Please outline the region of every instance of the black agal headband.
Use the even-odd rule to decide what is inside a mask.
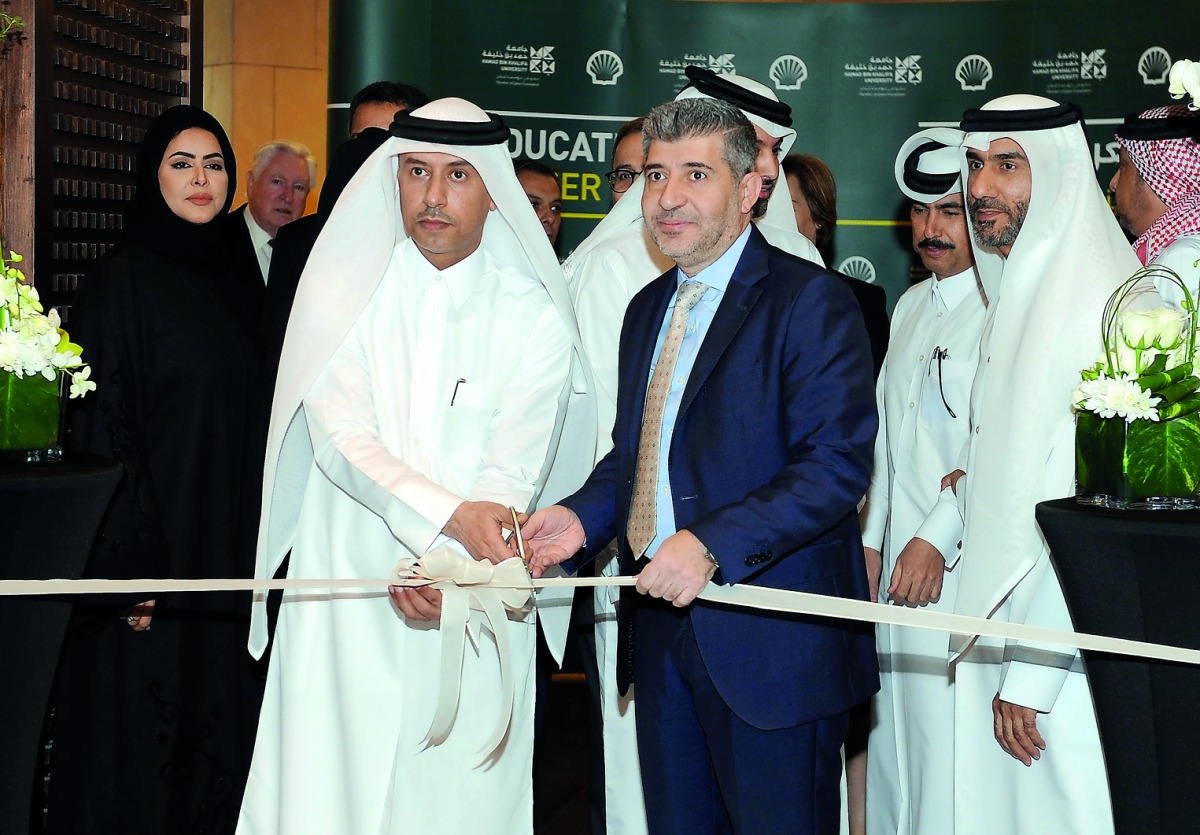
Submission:
[[[727,102],[744,111],[786,128],[792,127],[793,123],[790,106],[747,89],[708,69],[692,65],[685,67],[685,74],[689,81],[689,86],[710,97]]]
[[[1182,115],[1159,118],[1143,118],[1136,114],[1127,115],[1117,132],[1117,138],[1138,141],[1155,141],[1185,139],[1190,138],[1200,140],[1200,113],[1193,115]]]
[[[470,146],[483,146],[507,143],[510,135],[509,130],[501,118],[493,113],[487,113],[488,122],[443,121],[416,116],[409,112],[403,112],[396,115],[390,127],[390,134],[401,138],[438,144]]]
[[[939,142],[929,141],[919,146],[906,158],[903,168],[903,174],[904,182],[912,191],[924,194],[937,195],[945,194],[951,190],[960,176],[959,172],[947,173],[933,173],[922,171],[918,167],[922,156],[929,152],[938,150],[947,146]]]
[[[1018,110],[998,110],[970,109],[965,111],[959,128],[968,133],[990,133],[1044,130],[1065,127],[1083,120],[1083,112],[1078,106],[1070,103],[1066,103],[1045,108]]]

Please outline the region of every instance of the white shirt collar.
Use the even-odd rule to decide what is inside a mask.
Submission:
[[[750,234],[750,223],[722,255],[715,261],[703,269],[690,279],[680,268],[676,268],[677,286],[681,286],[687,280],[699,281],[705,284],[721,293],[725,292],[743,252]]]
[[[478,288],[481,274],[492,270],[492,264],[481,246],[462,260],[440,271],[427,260],[410,238],[405,238],[397,247],[396,251],[401,273],[414,292],[419,292],[435,279],[444,281],[449,297],[456,308],[460,308]]]
[[[270,235],[258,225],[252,214],[249,204],[248,203],[243,213],[250,235],[253,246],[256,252],[273,239]]]
[[[972,293],[979,293],[975,269],[973,266],[959,273],[939,280],[935,276],[931,282],[931,293],[935,303],[940,303],[948,311],[952,311]]]

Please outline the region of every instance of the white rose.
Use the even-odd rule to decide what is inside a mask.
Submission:
[[[1163,308],[1144,310],[1131,310],[1120,312],[1118,319],[1122,339],[1129,348],[1143,351],[1152,347],[1167,350],[1174,348],[1179,341],[1186,319],[1186,314],[1180,311]]]

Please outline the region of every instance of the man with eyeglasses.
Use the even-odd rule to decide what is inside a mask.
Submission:
[[[890,345],[876,385],[880,430],[876,439],[873,474],[863,518],[863,538],[872,597],[891,604],[953,611],[958,574],[955,568],[961,552],[962,522],[952,490],[940,491],[941,476],[953,468],[969,433],[969,401],[987,302],[974,265],[961,180],[961,131],[943,128],[920,131],[905,142],[895,160],[896,181],[910,201],[913,247],[932,276],[909,289],[898,301],[891,323]],[[874,704],[875,723],[869,736],[867,770],[867,831],[903,834],[954,832],[953,807],[945,802],[945,786],[953,777],[954,704],[945,633],[880,624],[875,627],[882,682]]]
[[[642,127],[645,117],[638,117],[622,125],[615,136],[611,163],[614,170],[606,173],[606,178],[612,191],[612,200],[614,207],[639,177],[644,163],[644,155],[642,135]]]

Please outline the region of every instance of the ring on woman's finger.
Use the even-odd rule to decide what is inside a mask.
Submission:
[[[127,624],[131,625],[135,625],[138,619],[136,615],[130,615],[126,617]]]

